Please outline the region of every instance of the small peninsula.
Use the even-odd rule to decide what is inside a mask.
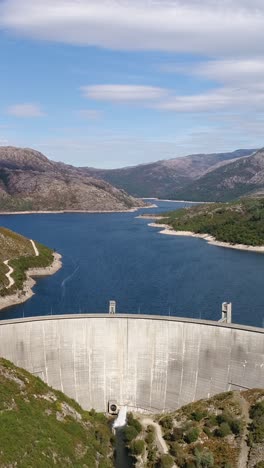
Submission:
[[[29,239],[6,228],[0,226],[0,310],[7,307],[24,302],[33,295],[32,289],[35,283],[33,278],[39,276],[44,276],[53,274],[61,268],[61,255],[53,251],[49,248],[39,243]]]
[[[165,213],[151,218],[156,220],[156,223],[150,225],[156,227],[163,227],[166,229],[160,232],[165,234],[201,237],[211,243],[225,247],[237,248],[245,250],[253,250],[259,252],[264,252],[264,198],[245,198],[240,200],[228,203],[223,203],[205,204]]]

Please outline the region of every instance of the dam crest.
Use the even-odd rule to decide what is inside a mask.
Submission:
[[[264,387],[264,330],[260,328],[248,327],[240,325],[162,316],[90,314],[52,316],[0,321],[0,355],[44,380],[47,384],[73,398],[85,409],[95,409],[106,413],[110,401],[116,401],[117,405],[148,412],[157,413],[174,410],[195,400],[206,398],[225,391]]]

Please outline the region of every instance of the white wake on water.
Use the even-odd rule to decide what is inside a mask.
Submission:
[[[113,427],[114,429],[122,427],[126,425],[127,410],[127,406],[123,406],[125,407],[121,407],[117,417],[115,421],[114,422]]]
[[[66,283],[70,281],[74,276],[80,268],[80,267],[78,264],[77,266],[72,273],[65,278],[62,282],[61,284],[62,292],[62,298],[65,294],[65,292],[66,286],[65,288]]]

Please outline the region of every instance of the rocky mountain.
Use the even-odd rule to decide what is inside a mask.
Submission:
[[[254,150],[250,149],[243,149],[228,153],[198,154],[192,155],[137,166],[110,170],[101,170],[89,168],[82,169],[82,171],[105,180],[114,185],[125,190],[133,196],[145,197],[172,198],[176,192],[183,189],[191,183],[196,180],[219,167],[223,166],[242,157],[252,154]]]
[[[229,201],[244,196],[251,196],[264,195],[264,148],[256,152],[252,155],[248,157],[244,157],[211,171],[198,179],[189,184],[180,190],[175,190],[172,197],[175,198],[202,201]]]
[[[145,205],[141,200],[137,200],[123,191],[116,188],[101,179],[99,180],[82,170],[69,165],[52,161],[37,151],[25,148],[5,147],[0,147],[0,211],[20,211],[43,210],[47,211],[68,210],[107,211],[121,211]]]

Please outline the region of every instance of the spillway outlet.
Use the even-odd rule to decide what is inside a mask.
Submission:
[[[116,400],[110,400],[108,403],[108,413],[111,415],[118,415],[120,409],[119,405],[118,405]]]

